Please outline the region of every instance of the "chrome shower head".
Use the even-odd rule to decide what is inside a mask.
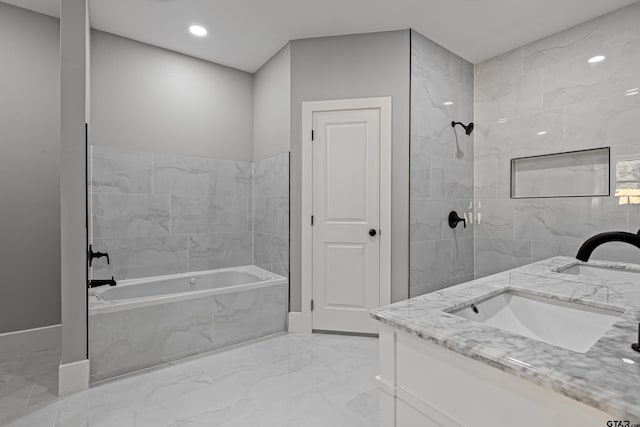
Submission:
[[[462,124],[464,123],[452,121],[451,124],[451,126],[455,128],[456,125],[458,125],[462,126],[465,130],[466,135],[470,136],[474,129],[474,123],[472,122],[467,125]]]

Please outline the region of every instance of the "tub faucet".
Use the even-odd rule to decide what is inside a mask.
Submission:
[[[92,245],[89,245],[88,257],[89,265],[91,268],[94,259],[98,259],[104,257],[106,257],[107,262],[110,266],[110,261],[109,254],[107,253],[97,252],[93,252]]]
[[[638,233],[634,234],[629,232],[616,231],[612,232],[604,232],[591,237],[584,242],[577,253],[576,258],[581,261],[587,262],[595,249],[603,244],[610,242],[623,242],[635,246],[640,250],[640,229]]]
[[[105,286],[107,285],[112,287],[117,285],[117,283],[113,276],[112,275],[111,279],[95,279],[89,280],[89,288],[92,288],[101,286]]]

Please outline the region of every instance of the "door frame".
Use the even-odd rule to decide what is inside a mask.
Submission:
[[[313,318],[311,309],[313,274],[313,230],[310,219],[312,214],[313,194],[313,156],[312,143],[313,113],[343,110],[380,109],[380,222],[379,226],[380,260],[380,306],[391,304],[391,211],[392,143],[392,97],[374,97],[365,98],[302,102],[302,134],[301,138],[302,152],[302,173],[301,180],[302,202],[302,219],[301,236],[302,240],[301,267],[301,295],[302,311],[299,316],[290,318],[290,332],[311,333],[313,329]]]

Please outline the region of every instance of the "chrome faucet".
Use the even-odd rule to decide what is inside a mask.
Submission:
[[[640,229],[637,234],[635,234],[628,232],[617,231],[611,232],[604,232],[591,237],[585,241],[579,249],[576,258],[581,261],[586,262],[588,261],[591,255],[596,248],[608,242],[623,242],[635,246],[640,250]]]

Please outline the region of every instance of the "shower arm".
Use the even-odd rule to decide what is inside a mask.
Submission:
[[[464,125],[464,124],[460,122],[453,121],[452,120],[451,125],[454,129],[456,125],[460,125],[465,131],[465,133],[469,136],[470,136],[474,129],[474,124],[475,123],[471,122],[467,125]]]

